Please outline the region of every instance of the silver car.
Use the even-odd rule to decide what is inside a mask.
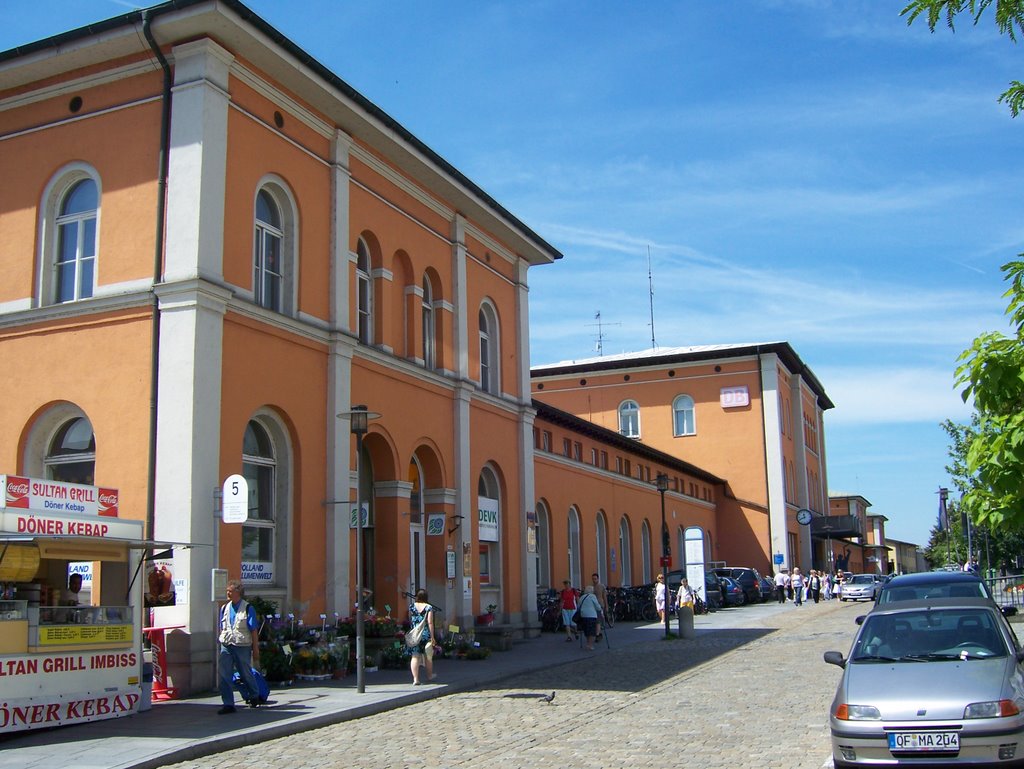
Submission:
[[[875,600],[878,592],[881,588],[881,584],[876,579],[874,575],[868,574],[854,574],[847,581],[843,583],[840,595],[840,601],[853,600]]]
[[[867,615],[856,636],[847,660],[837,650],[824,653],[825,661],[845,669],[829,713],[834,767],[922,765],[1020,766],[1024,759],[1024,654],[1007,622],[989,600],[972,598],[910,601],[877,608]]]

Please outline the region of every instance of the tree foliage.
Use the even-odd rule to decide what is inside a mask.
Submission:
[[[949,463],[945,468],[953,483],[947,508],[947,525],[939,519],[931,530],[928,544],[924,549],[925,558],[933,568],[962,563],[968,558],[967,547],[968,538],[965,529],[965,508],[957,499],[965,500],[979,485],[978,476],[969,469],[968,454],[980,430],[980,416],[974,413],[970,425],[962,425],[947,419],[941,426],[949,437]],[[985,570],[995,568],[1002,572],[1020,570],[1018,559],[1024,552],[1024,531],[1005,523],[998,527],[975,523],[971,517],[973,552]]]
[[[956,372],[956,382],[964,387],[961,394],[966,403],[973,398],[977,418],[966,446],[965,476],[971,480],[963,491],[962,503],[975,522],[993,528],[1024,529],[1024,261],[1017,260],[1003,265],[1004,278],[1011,283],[1004,295],[1009,301],[1007,312],[1015,332],[1013,337],[994,332],[982,334],[961,354]]]
[[[994,4],[995,8],[995,20],[1000,33],[1005,34],[1015,43],[1019,34],[1024,35],[1024,0],[913,0],[902,10],[901,15],[906,16],[908,25],[923,15],[932,33],[940,21],[944,21],[951,31],[955,31],[954,25],[956,17],[965,12],[973,19],[973,23],[977,25],[985,11]],[[1024,109],[1024,83],[1015,80],[1010,82],[1010,87],[999,97],[999,101],[1007,104],[1014,118]]]

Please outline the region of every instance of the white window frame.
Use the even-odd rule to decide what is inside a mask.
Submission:
[[[285,315],[294,316],[297,308],[298,262],[298,210],[295,199],[287,185],[278,177],[269,174],[257,185],[253,199],[253,237],[252,290],[254,302],[265,309]],[[278,301],[271,301],[265,296],[264,277],[267,273],[266,245],[269,239],[276,241],[280,252],[278,270],[272,273],[278,280]],[[260,193],[265,193],[275,206],[280,221],[279,225],[261,220],[256,214]]]
[[[479,383],[481,390],[496,395],[500,394],[500,345],[498,317],[494,307],[490,302],[486,301],[481,304],[478,314],[479,335],[480,375]]]
[[[40,305],[51,305],[91,298],[96,292],[100,260],[101,220],[103,189],[100,177],[94,168],[84,163],[76,162],[62,167],[51,179],[44,190],[40,203],[39,241],[40,250],[37,296]],[[60,226],[74,221],[82,222],[95,218],[93,241],[92,268],[92,281],[87,294],[80,289],[80,266],[76,255],[75,297],[60,303],[57,290],[58,280],[57,268],[59,256]],[[97,207],[92,218],[84,213],[65,218],[61,216],[61,207],[74,186],[87,178],[96,185]]]
[[[680,394],[673,401],[672,407],[673,423],[673,436],[678,437],[696,435],[696,425],[695,402],[691,395],[684,394]],[[682,417],[682,428],[680,425],[680,417]]]
[[[635,400],[629,399],[622,402],[618,408],[619,430],[620,434],[632,438],[640,438],[640,406]]]
[[[373,311],[374,305],[371,251],[365,239],[361,237],[357,241],[356,260],[356,330],[359,341],[367,345],[373,344]]]
[[[434,303],[434,293],[432,284],[428,275],[424,274],[422,285],[421,311],[422,317],[422,354],[424,365],[427,369],[436,369],[436,317]]]

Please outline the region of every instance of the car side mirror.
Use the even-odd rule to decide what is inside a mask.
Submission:
[[[845,669],[846,661],[843,657],[841,652],[837,651],[826,651],[823,656],[825,662]]]
[[[1018,664],[1023,663],[1024,663],[1024,650],[1020,650],[1016,652],[1016,659]]]
[[[1001,606],[1000,610],[1004,617],[1016,616],[1018,612],[1016,606]]]
[[[862,625],[865,619],[865,615],[860,615],[855,618],[855,622],[858,626]]]

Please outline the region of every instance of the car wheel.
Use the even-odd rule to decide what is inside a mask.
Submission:
[[[742,606],[747,604],[747,597],[745,592],[741,592],[739,596],[739,599],[738,604]]]
[[[840,601],[843,602],[845,602],[847,599],[843,597],[840,597]]]

